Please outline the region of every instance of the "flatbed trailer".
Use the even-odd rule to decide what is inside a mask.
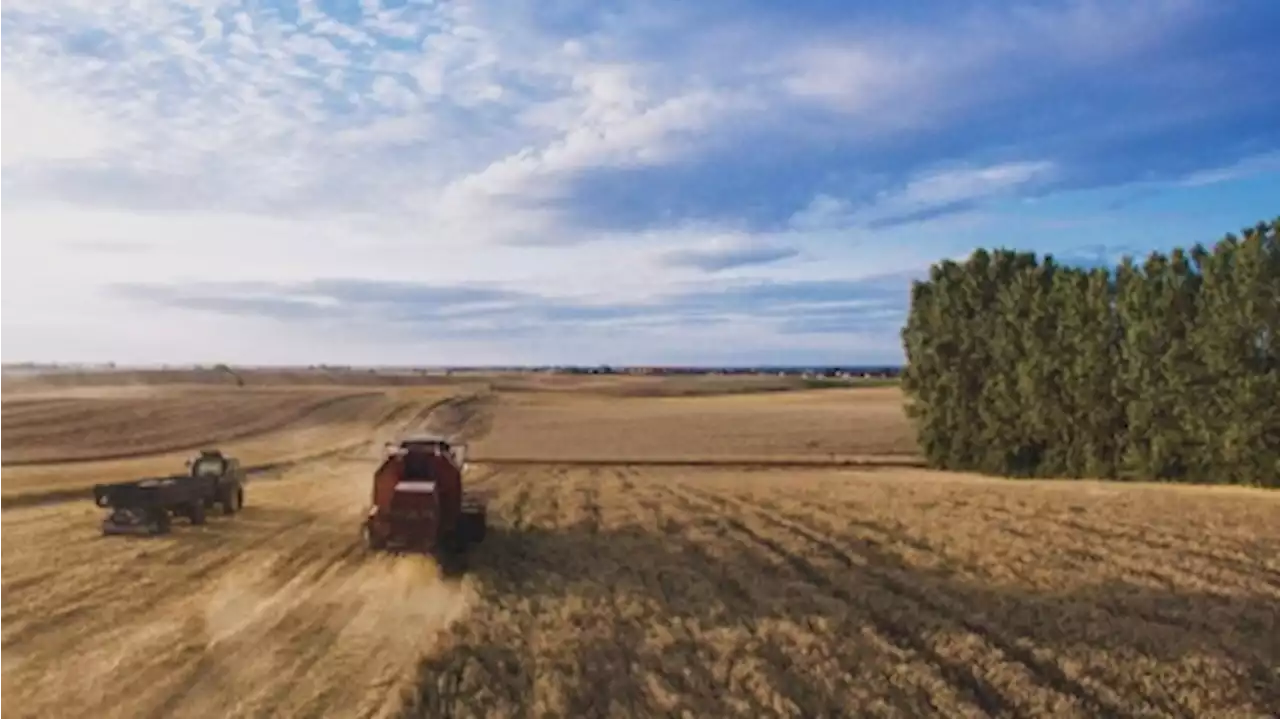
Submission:
[[[147,478],[128,482],[95,485],[94,496],[96,505],[112,510],[103,521],[103,534],[162,534],[170,531],[172,516],[187,517],[193,525],[205,524],[207,513],[206,499],[212,498],[216,492],[218,478],[177,475],[168,477]]]
[[[225,515],[235,514],[243,506],[244,496],[243,490],[244,476],[236,460],[226,457],[215,450],[206,450],[188,464],[191,468],[190,474],[146,478],[125,482],[96,484],[93,488],[94,501],[97,506],[111,510],[102,523],[103,534],[163,534],[170,531],[173,517],[184,517],[194,525],[205,525],[208,510],[220,504]]]

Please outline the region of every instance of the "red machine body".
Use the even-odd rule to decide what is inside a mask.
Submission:
[[[392,449],[373,475],[372,504],[364,524],[365,541],[373,549],[401,547],[429,552],[441,548],[458,550],[483,540],[485,529],[485,508],[475,498],[466,496],[463,489],[464,464],[459,451],[440,437],[420,437],[405,440]]]

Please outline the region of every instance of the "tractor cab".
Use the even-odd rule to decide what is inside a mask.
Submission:
[[[192,476],[207,476],[220,477],[224,475],[228,468],[227,458],[222,455],[221,450],[201,450],[197,457],[187,462]]]

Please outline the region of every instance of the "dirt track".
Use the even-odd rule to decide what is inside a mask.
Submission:
[[[477,471],[472,485],[493,491],[494,532],[464,579],[441,579],[426,559],[363,556],[356,534],[369,460],[303,465],[280,480],[257,482],[244,515],[155,539],[101,538],[94,507],[77,503],[4,513],[3,708],[6,716],[443,716],[600,715],[608,708],[635,715],[685,709],[699,716],[824,716],[859,705],[873,716],[969,715],[1142,716],[1256,716],[1280,702],[1275,607],[1280,601],[1280,540],[1260,527],[1277,519],[1277,506],[1227,494],[1066,493],[1046,487],[943,481],[901,483],[888,473],[842,472],[777,473],[671,469],[532,467]],[[1195,534],[1229,514],[1235,526],[1204,539]]]

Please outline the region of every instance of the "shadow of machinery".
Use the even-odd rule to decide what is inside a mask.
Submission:
[[[554,528],[497,524],[453,576],[465,571],[478,579],[487,603],[511,596],[553,602],[571,597],[606,609],[617,595],[669,623],[698,626],[703,633],[781,619],[822,635],[824,628],[853,634],[868,625],[888,641],[934,665],[948,682],[989,713],[1017,712],[1019,698],[1008,695],[973,666],[938,654],[932,641],[940,625],[979,635],[1041,686],[1072,697],[1098,716],[1127,716],[1129,709],[1073,677],[1044,653],[1098,656],[1139,653],[1158,663],[1226,661],[1240,668],[1233,681],[1211,688],[1224,701],[1280,707],[1280,642],[1276,642],[1280,613],[1273,595],[1263,592],[1229,597],[1116,582],[1051,593],[981,583],[956,565],[926,568],[907,565],[892,549],[897,541],[868,542],[852,536],[834,536],[795,552],[729,518],[691,517],[685,526],[669,520],[663,531],[637,526],[602,528],[590,521]],[[666,714],[644,686],[646,671],[658,673],[703,703],[689,710],[708,716],[738,715],[741,705],[727,703],[728,684],[705,669],[683,674],[670,659],[673,649],[695,656],[701,650],[693,639],[682,639],[661,655],[643,653],[643,628],[621,618],[575,642],[577,658],[567,677],[576,694],[569,699],[576,716],[604,716],[611,701],[642,714]],[[405,707],[405,717],[478,715],[531,701],[537,649],[519,643],[479,644],[454,641],[444,653],[421,663],[417,688]],[[766,644],[760,648],[779,686],[789,686],[808,715],[840,715],[849,710],[825,683],[792,667],[784,649]],[[682,535],[692,525],[730,540],[710,545]],[[1132,702],[1152,701],[1175,714],[1193,711],[1169,695]],[[909,711],[929,710],[899,697]],[[1122,698],[1133,689],[1111,687]],[[835,563],[844,567],[837,573],[824,568]],[[761,583],[776,585],[762,596]],[[762,705],[762,716],[776,712]]]
[[[193,525],[186,517],[173,517],[169,533],[157,535],[124,535],[102,536],[102,542],[132,542],[171,541],[195,544],[208,544],[211,548],[230,541],[246,542],[265,551],[271,551],[270,541],[291,532],[304,531],[318,541],[332,542],[342,538],[354,544],[360,543],[359,514],[354,514],[346,522],[330,514],[321,514],[299,508],[246,505],[233,515],[225,515],[218,509],[209,511],[204,525]],[[106,515],[105,511],[94,517],[99,521]],[[100,531],[96,523],[92,531]]]

